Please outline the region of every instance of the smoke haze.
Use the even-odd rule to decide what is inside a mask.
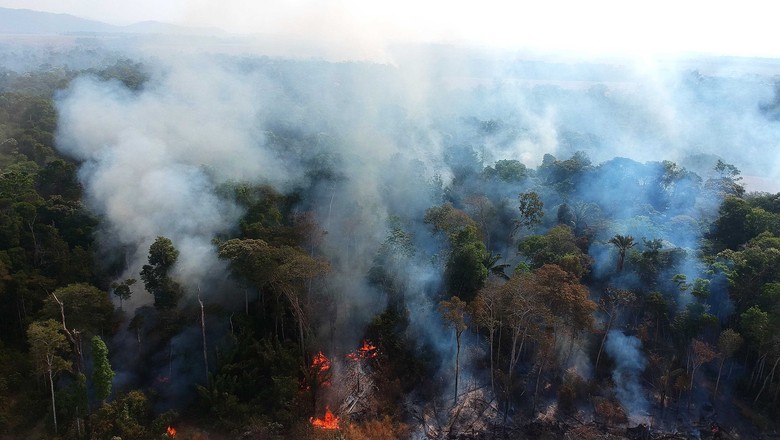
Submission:
[[[607,336],[605,347],[607,353],[615,362],[612,378],[615,385],[615,391],[618,399],[621,403],[630,419],[634,417],[642,417],[646,415],[649,405],[645,392],[640,383],[640,376],[647,363],[641,351],[641,341],[634,336],[628,336],[617,330],[611,330]]]
[[[692,157],[716,156],[770,182],[777,181],[778,156],[764,153],[776,147],[780,126],[763,115],[761,106],[772,101],[775,92],[769,77],[737,74],[742,64],[701,63],[706,75],[685,64],[637,73],[632,65],[594,64],[566,64],[550,61],[501,61],[486,54],[446,47],[398,48],[397,66],[365,63],[334,63],[216,55],[175,56],[149,63],[151,78],[140,91],[129,91],[120,84],[84,76],[59,97],[60,124],[57,143],[62,151],[84,162],[80,171],[89,206],[104,219],[104,235],[129,250],[128,261],[133,273],[144,263],[149,244],[159,235],[170,237],[182,251],[178,267],[181,282],[193,286],[221,269],[210,240],[234,227],[242,212],[216,192],[218,185],[230,181],[268,183],[283,192],[304,187],[306,195],[299,209],[313,211],[327,233],[324,248],[334,266],[333,287],[367,312],[381,306],[361,279],[386,234],[386,219],[393,214],[401,217],[428,259],[440,247],[421,222],[425,209],[441,201],[442,193],[433,185],[437,175],[445,186],[461,169],[490,165],[500,159],[521,159],[529,168],[537,166],[545,153],[566,156],[582,150],[596,163],[620,156],[638,161],[659,160],[658,152],[692,169],[710,170],[714,159],[700,163]],[[615,197],[609,193],[586,194],[588,187],[608,187],[621,177],[602,172],[592,185],[583,186],[584,198]],[[669,238],[679,246],[695,248],[696,236]],[[429,274],[416,273],[412,278],[431,280],[438,269],[428,265]],[[516,197],[517,187],[497,188],[508,197]],[[611,203],[632,211],[641,204]],[[316,175],[332,176],[323,180],[311,179]],[[281,145],[277,132],[286,136]]]
[[[702,232],[693,215],[714,216],[720,199],[692,196],[696,182],[680,181],[667,202],[649,190],[661,160],[670,159],[708,179],[718,157],[767,182],[766,189],[779,190],[780,159],[773,152],[780,138],[780,126],[763,109],[776,98],[773,78],[739,60],[702,60],[654,65],[645,71],[635,64],[572,62],[548,59],[520,59],[448,46],[396,47],[392,64],[348,63],[215,54],[151,57],[145,64],[151,78],[136,92],[119,83],[88,76],[79,79],[56,100],[60,119],[57,148],[82,162],[79,173],[89,208],[101,217],[104,253],[125,253],[126,275],[136,277],[156,236],[168,236],[180,251],[175,276],[192,295],[197,287],[227,278],[226,264],[218,259],[212,239],[235,232],[243,211],[218,191],[221,185],[232,182],[271,185],[280,192],[300,195],[294,211],[311,213],[325,233],[319,250],[332,266],[323,284],[335,307],[313,320],[314,332],[330,342],[332,350],[345,352],[358,345],[370,320],[385,308],[388,299],[367,275],[389,235],[391,217],[409,234],[414,254],[397,254],[388,269],[397,280],[410,316],[410,333],[419,344],[436,350],[442,369],[453,357],[452,332],[442,325],[436,309],[443,280],[446,241],[423,222],[425,210],[449,200],[464,209],[467,196],[486,194],[493,200],[500,221],[494,220],[491,252],[502,254],[511,267],[522,261],[508,233],[506,218],[516,215],[516,196],[532,183],[479,180],[483,169],[505,159],[520,159],[528,169],[537,169],[549,153],[563,159],[583,151],[592,169],[567,197],[611,208],[606,217],[619,220],[605,225],[590,247],[595,278],[608,278],[614,266],[613,249],[605,241],[616,233],[663,239],[664,247],[686,249],[674,273],[657,274],[658,281],[683,271],[692,281],[700,272],[695,260]],[[617,396],[629,413],[643,415],[648,405],[638,379],[645,364],[637,338],[612,330],[605,349],[617,364],[613,375]],[[567,201],[563,195],[542,189],[546,212],[544,227],[554,224],[554,209]],[[129,308],[151,303],[152,295],[134,295]],[[224,291],[204,292],[212,301],[229,304]],[[615,277],[621,287],[635,287],[641,280]],[[767,72],[780,72],[780,65],[768,64]],[[156,368],[165,370],[164,352]]]

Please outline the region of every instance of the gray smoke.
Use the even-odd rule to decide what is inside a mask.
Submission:
[[[619,330],[611,330],[607,336],[605,347],[607,354],[614,360],[615,364],[612,376],[615,387],[616,396],[623,406],[629,418],[637,416],[644,416],[648,409],[648,403],[645,392],[640,383],[640,376],[647,363],[641,351],[641,342],[636,336],[627,336]]]
[[[564,159],[581,149],[596,163],[620,156],[636,160],[683,160],[693,152],[717,155],[750,173],[775,179],[780,158],[767,154],[780,140],[780,125],[767,119],[759,109],[775,96],[769,76],[741,76],[703,63],[711,77],[691,73],[692,65],[666,66],[652,73],[609,64],[572,63],[493,57],[444,48],[396,49],[394,66],[366,63],[334,63],[212,54],[172,56],[144,63],[153,77],[136,93],[117,83],[82,77],[59,97],[58,149],[83,162],[80,173],[89,207],[101,217],[106,252],[127,251],[128,275],[137,277],[150,245],[159,234],[170,238],[181,252],[176,276],[190,288],[210,278],[225,276],[224,263],[217,259],[211,239],[235,228],[242,210],[218,194],[218,185],[231,181],[271,184],[281,192],[302,189],[303,198],[297,209],[312,213],[326,233],[320,250],[334,268],[324,285],[339,307],[319,329],[323,333],[334,328],[343,345],[355,346],[368,320],[383,308],[385,299],[365,277],[387,233],[387,217],[398,215],[414,238],[417,254],[406,263],[411,270],[399,270],[418,331],[446,347],[448,338],[425,324],[436,311],[433,297],[441,283],[441,241],[434,240],[422,219],[426,208],[441,203],[448,186],[465,168],[478,171],[500,159],[518,159],[535,169],[546,152]],[[672,244],[696,249],[696,233],[683,233],[666,217],[636,212],[626,196],[623,217],[637,219],[626,227],[605,229],[603,239],[615,233],[669,240]],[[528,183],[479,188],[479,182],[460,181],[463,194],[447,194],[457,200],[469,195],[495,192],[514,213],[515,199]],[[613,265],[609,246],[595,247],[598,268]],[[621,188],[618,176],[606,175],[594,188]],[[495,250],[510,258],[517,252],[512,243]],[[610,203],[610,191],[587,198]],[[134,301],[151,302],[150,295],[134,295]],[[677,217],[700,208],[688,206]],[[588,184],[577,189],[593,193]]]
[[[83,161],[80,174],[89,207],[103,219],[104,234],[110,242],[131,248],[130,267],[137,270],[144,262],[149,245],[159,235],[170,237],[182,252],[178,266],[179,278],[193,286],[215,269],[216,262],[211,241],[214,236],[233,227],[241,214],[240,209],[215,195],[216,185],[228,179],[245,180],[261,176],[267,181],[282,185],[287,176],[278,161],[261,148],[263,137],[254,120],[259,110],[243,80],[218,67],[201,64],[184,68],[173,68],[154,80],[142,92],[132,93],[116,82],[101,82],[89,77],[78,79],[58,101],[60,120],[57,145],[63,152]]]

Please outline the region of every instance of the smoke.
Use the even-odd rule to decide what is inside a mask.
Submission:
[[[629,417],[641,417],[645,415],[648,409],[648,402],[640,382],[640,376],[647,363],[641,351],[641,342],[636,336],[628,336],[617,330],[612,330],[608,333],[605,345],[606,352],[615,361],[615,367],[612,376],[617,397],[623,406]]]
[[[311,213],[325,232],[319,250],[333,267],[322,286],[336,307],[312,321],[320,341],[330,339],[334,351],[357,346],[369,321],[386,306],[387,294],[369,281],[368,272],[388,235],[387,218],[398,215],[404,230],[410,234],[415,254],[400,259],[392,272],[409,312],[411,339],[435,349],[442,360],[452,357],[452,334],[438,323],[436,304],[441,288],[443,244],[422,221],[425,210],[446,200],[463,209],[466,197],[485,194],[496,211],[490,226],[491,251],[504,254],[509,265],[517,264],[516,244],[508,238],[519,192],[538,188],[545,199],[549,227],[554,207],[571,200],[600,206],[603,212],[588,212],[588,223],[600,231],[591,245],[595,276],[603,280],[614,269],[614,252],[606,240],[616,233],[663,240],[666,247],[686,248],[686,260],[679,265],[692,281],[701,270],[692,263],[702,231],[696,221],[702,212],[711,216],[718,204],[703,202],[691,182],[681,181],[666,201],[650,191],[659,167],[640,161],[675,160],[696,165],[693,152],[720,157],[748,173],[777,180],[780,159],[767,154],[780,140],[780,124],[767,120],[759,108],[774,98],[773,86],[768,76],[743,76],[703,63],[706,74],[690,72],[692,65],[663,66],[652,74],[617,65],[592,63],[569,64],[550,60],[520,60],[439,47],[397,47],[392,54],[396,64],[340,63],[212,54],[172,56],[147,62],[151,78],[138,92],[88,76],[80,78],[58,97],[58,148],[82,163],[79,173],[88,207],[101,218],[100,242],[106,255],[125,256],[128,276],[136,277],[156,236],[167,236],[181,252],[174,276],[191,291],[228,275],[211,242],[216,237],[234,232],[243,211],[217,190],[228,181],[270,185],[284,193],[295,192],[300,198],[294,210]],[[607,338],[607,352],[616,360],[614,379],[618,396],[630,413],[640,413],[648,408],[638,378],[645,364],[637,338],[612,331]],[[533,173],[547,153],[566,159],[577,151],[588,153],[591,169],[566,193]],[[532,180],[504,181],[482,179],[482,169],[504,159],[521,160],[543,187],[535,186]],[[132,307],[153,301],[151,295],[134,295]],[[228,304],[221,290],[203,295]],[[641,284],[637,278],[617,284]]]
[[[326,233],[321,248],[333,268],[325,287],[337,297],[339,310],[327,325],[338,327],[348,348],[359,342],[365,323],[384,306],[384,299],[364,278],[385,235],[386,220],[391,214],[414,220],[408,225],[421,241],[429,240],[421,220],[425,209],[436,203],[434,191],[422,191],[436,175],[447,174],[438,133],[430,128],[430,110],[419,101],[421,87],[405,87],[403,78],[390,66],[290,61],[215,55],[171,57],[148,65],[152,78],[136,93],[119,84],[86,76],[78,79],[57,100],[60,122],[57,137],[58,149],[82,162],[79,173],[88,207],[102,219],[100,236],[105,254],[126,253],[127,275],[136,277],[156,236],[167,236],[181,252],[173,275],[191,291],[207,282],[224,278],[225,266],[217,257],[211,240],[236,228],[243,211],[218,193],[219,185],[233,181],[270,185],[283,193],[299,190],[304,196],[296,210],[312,212]],[[410,279],[435,279],[435,267],[423,265]],[[128,308],[150,302],[152,297],[134,295]]]
[[[169,236],[180,250],[179,278],[194,287],[217,264],[210,243],[215,236],[234,227],[242,212],[231,203],[218,197],[215,191],[217,184],[228,179],[246,180],[258,175],[277,184],[283,184],[286,178],[277,160],[265,150],[254,147],[265,140],[252,119],[259,113],[242,80],[217,67],[200,65],[196,68],[176,69],[166,72],[139,93],[132,93],[115,82],[102,82],[90,77],[78,79],[58,101],[60,116],[58,143],[60,150],[83,162],[80,172],[88,206],[102,218],[104,244],[130,248],[129,267],[138,269],[145,259],[148,247],[157,236]],[[197,74],[204,75],[212,80],[206,87]]]

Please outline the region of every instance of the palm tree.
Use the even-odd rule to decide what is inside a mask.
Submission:
[[[506,280],[510,279],[506,273],[506,269],[511,265],[507,264],[499,264],[499,262],[503,257],[499,254],[495,254],[488,252],[483,260],[483,264],[490,274]]]
[[[629,235],[624,236],[619,234],[617,234],[608,241],[612,244],[618,249],[619,255],[617,266],[617,271],[620,272],[622,271],[624,264],[626,253],[630,248],[634,247],[635,243],[634,238]]]

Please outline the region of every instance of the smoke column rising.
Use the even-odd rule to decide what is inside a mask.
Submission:
[[[634,417],[641,417],[646,414],[648,407],[648,402],[643,389],[639,381],[639,377],[647,363],[641,351],[641,341],[634,336],[628,336],[617,330],[611,330],[607,336],[605,347],[606,352],[615,361],[615,367],[612,376],[617,397],[623,406],[630,420]]]
[[[195,285],[216,263],[210,241],[217,234],[233,227],[241,214],[239,209],[215,194],[216,185],[228,179],[247,180],[262,175],[265,180],[281,186],[286,177],[279,163],[262,149],[263,137],[254,123],[258,110],[250,96],[257,93],[244,88],[245,81],[216,67],[200,64],[172,70],[151,81],[147,89],[134,94],[115,82],[101,82],[88,77],[77,80],[59,100],[60,121],[57,146],[64,152],[83,162],[80,173],[89,207],[102,218],[106,242],[131,247],[130,266],[138,269],[144,262],[149,244],[159,235],[170,237],[181,252],[181,259],[177,268],[183,281]],[[199,72],[211,80],[204,81],[194,72]]]

